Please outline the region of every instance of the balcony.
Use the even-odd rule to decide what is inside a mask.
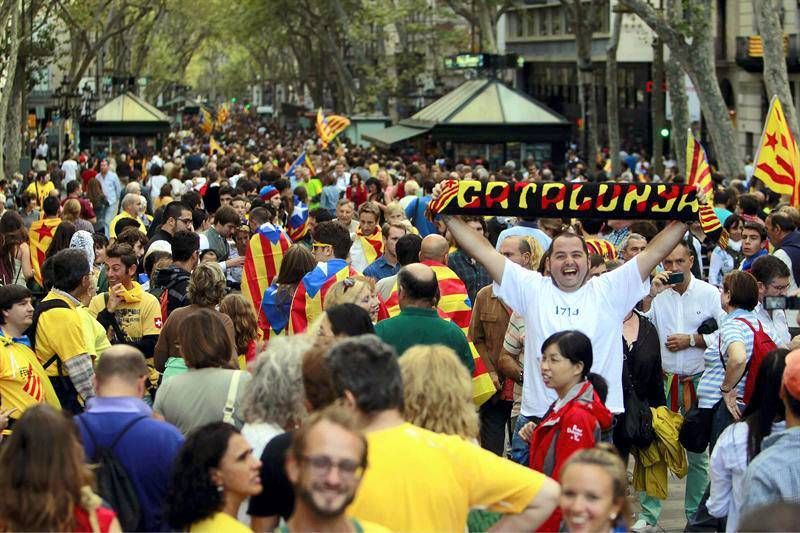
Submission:
[[[761,37],[757,36],[736,37],[736,54],[735,58],[737,65],[749,72],[763,72],[763,45]],[[786,58],[788,72],[800,72],[800,37],[796,34],[784,35],[784,51]]]

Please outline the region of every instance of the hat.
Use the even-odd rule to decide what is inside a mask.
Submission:
[[[275,196],[279,195],[279,191],[275,187],[271,185],[266,185],[259,190],[259,196],[262,200],[267,201],[271,198]]]
[[[171,245],[168,241],[164,240],[156,240],[149,246],[145,254],[145,260],[152,252],[166,252],[172,255],[172,250]]]
[[[783,373],[783,385],[786,391],[795,399],[800,400],[800,350],[794,350],[787,355],[785,361],[785,367]]]

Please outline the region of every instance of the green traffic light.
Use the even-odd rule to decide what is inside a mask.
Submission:
[[[668,137],[670,132],[668,128],[662,128],[660,131],[660,135],[665,138]]]
[[[231,100],[232,103],[236,103],[237,100],[236,97],[232,97]]]
[[[246,110],[249,110],[251,106],[250,104],[246,104],[245,107]]]

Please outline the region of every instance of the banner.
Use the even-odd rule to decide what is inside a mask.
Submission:
[[[698,221],[697,189],[694,185],[657,184],[653,183],[588,183],[524,182],[514,183],[447,180],[443,182],[440,197],[430,203],[429,210],[434,214],[522,216],[526,217],[671,220]]]

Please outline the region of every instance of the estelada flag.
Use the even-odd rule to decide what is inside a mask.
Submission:
[[[687,134],[686,167],[687,183],[690,185],[696,185],[699,193],[705,194],[708,202],[712,201],[711,195],[713,190],[711,175],[711,170],[707,158],[706,153],[702,146],[695,138],[690,127]]]
[[[29,232],[29,245],[31,252],[31,260],[35,281],[41,286],[43,286],[41,267],[45,260],[45,256],[54,235],[56,229],[61,222],[61,218],[51,218],[34,221],[31,225]]]
[[[296,196],[294,199],[294,208],[292,213],[288,220],[287,227],[288,234],[292,242],[298,242],[304,238],[307,234],[309,229],[308,218],[308,206],[300,201]]]
[[[224,155],[224,151],[219,143],[215,140],[213,136],[211,136],[209,142],[209,154],[210,156],[214,154],[214,152],[218,152],[219,154]]]
[[[205,134],[209,134],[213,131],[214,127],[214,121],[209,111],[202,107],[201,112],[201,117],[200,128]]]
[[[381,231],[378,229],[371,235],[363,235],[359,227],[356,234],[358,238],[365,256],[367,264],[370,264],[383,255],[384,247],[382,235]]]
[[[310,324],[322,313],[325,296],[330,288],[339,281],[359,274],[349,266],[345,260],[336,258],[323,263],[319,263],[312,271],[306,274],[296,288],[292,301],[290,315],[289,330],[290,334],[297,334],[305,332]]]
[[[467,338],[475,367],[472,375],[473,391],[473,402],[479,407],[495,394],[496,389],[481,358],[469,336],[469,327],[472,311],[472,305],[465,285],[455,272],[445,265],[434,261],[424,261],[421,263],[431,267],[436,275],[439,286],[440,297],[437,307],[437,312],[442,318],[451,320],[459,327]],[[390,317],[394,317],[400,313],[397,283],[396,282],[386,303],[387,312]]]
[[[247,247],[241,285],[241,292],[253,303],[253,307],[257,312],[261,307],[262,297],[267,288],[271,285],[278,273],[285,253],[292,243],[285,232],[271,223],[267,222],[261,225],[258,230],[251,238]]]
[[[322,147],[325,148],[336,136],[347,128],[350,124],[350,120],[343,116],[335,115],[325,116],[319,107],[316,120],[316,130],[322,142]]]
[[[285,334],[288,329],[289,316],[291,306],[292,294],[285,294],[280,291],[277,284],[273,283],[268,287],[264,293],[258,315],[258,325],[262,332],[264,340],[268,340],[273,337]]]
[[[788,125],[779,100],[777,96],[773,96],[758,148],[755,156],[753,177],[760,180],[770,189],[779,194],[789,196],[791,200],[791,205],[796,206],[800,205],[800,194],[798,194],[798,182],[800,178],[800,153],[795,139]]]

